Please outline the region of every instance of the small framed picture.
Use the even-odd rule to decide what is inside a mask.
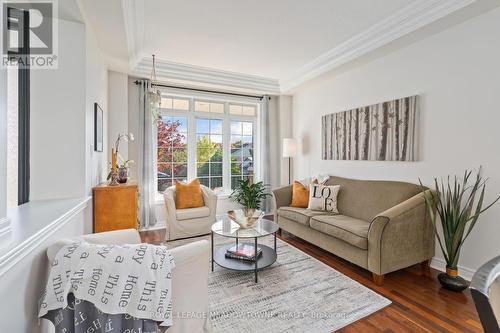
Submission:
[[[94,103],[94,150],[100,152],[104,151],[103,150],[103,112],[102,108],[97,104],[99,103]]]

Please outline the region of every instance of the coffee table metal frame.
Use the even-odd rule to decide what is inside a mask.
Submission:
[[[239,227],[239,225],[229,219],[225,219],[215,223],[212,227],[211,234],[211,269],[214,270],[214,263],[224,268],[236,271],[249,272],[254,272],[256,284],[258,281],[258,271],[262,270],[272,265],[277,260],[277,232],[279,228],[275,222],[263,219],[257,223],[254,228],[244,229]],[[257,260],[253,261],[248,261],[230,258],[226,258],[225,254],[228,248],[232,247],[234,243],[228,244],[216,249],[214,247],[214,234],[229,238],[235,238],[235,244],[245,243],[241,240],[249,240],[253,238],[253,245],[255,249],[255,256]],[[265,237],[274,234],[274,248],[262,244],[258,244],[258,238]],[[257,257],[257,248],[261,248],[262,253],[258,258]],[[219,230],[222,225],[223,230]]]

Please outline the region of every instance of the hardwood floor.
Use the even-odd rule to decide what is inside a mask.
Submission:
[[[365,333],[370,332],[398,332],[483,332],[478,316],[469,291],[461,293],[452,292],[441,288],[437,278],[438,271],[419,264],[406,269],[385,275],[383,286],[378,286],[373,282],[371,273],[329,253],[288,233],[283,231],[278,237],[353,279],[393,301],[391,305],[342,329],[338,331],[346,333],[359,332]],[[141,237],[145,242],[158,243],[164,239],[165,229],[158,229],[150,231],[141,231]]]
[[[294,246],[389,299],[393,302],[391,305],[338,331],[339,332],[452,332],[483,332],[470,292],[456,293],[441,288],[437,278],[438,270],[422,268],[420,264],[409,268],[385,275],[383,286],[378,286],[373,283],[371,273],[331,254],[286,232],[282,232],[279,238]]]

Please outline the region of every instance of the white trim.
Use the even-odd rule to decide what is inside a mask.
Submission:
[[[421,1],[415,1],[383,20],[375,24],[365,31],[358,34],[318,57],[297,70],[294,74],[285,79],[280,81],[281,92],[286,92],[322,74],[332,70],[391,42],[450,14],[471,4],[477,0],[423,0]]]
[[[458,265],[458,272],[461,277],[470,282],[476,270],[471,269],[460,265]],[[442,272],[445,272],[446,268],[446,263],[444,259],[435,257],[431,259],[431,267]]]
[[[29,254],[52,235],[79,213],[83,211],[87,206],[92,197],[90,196],[84,199],[71,209],[55,220],[47,225],[39,231],[16,246],[0,257],[0,277],[4,274],[17,263]]]
[[[263,93],[276,94],[280,94],[280,88],[278,80],[269,78],[215,69],[172,62],[161,59],[156,59],[156,73],[159,81],[178,80],[209,84],[226,87],[249,89],[255,90]],[[152,58],[149,56],[145,56],[138,62],[137,66],[132,66],[133,70],[133,74],[143,77],[149,77],[152,65]]]
[[[125,31],[127,44],[130,68],[134,68],[139,63],[139,55],[143,46],[144,24],[144,0],[122,0],[122,8]],[[147,77],[149,77],[150,72],[149,72]]]
[[[12,233],[11,221],[9,217],[5,217],[0,219],[0,241],[1,247],[7,246],[9,243],[9,239]]]

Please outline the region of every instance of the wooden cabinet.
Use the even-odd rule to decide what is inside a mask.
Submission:
[[[136,183],[132,182],[128,182],[125,184],[121,184],[117,186],[110,186],[106,183],[93,187],[94,227],[94,232],[96,233],[121,229],[138,228],[138,187]]]

